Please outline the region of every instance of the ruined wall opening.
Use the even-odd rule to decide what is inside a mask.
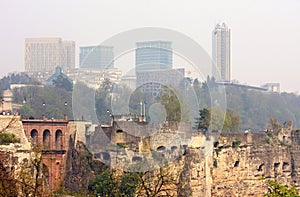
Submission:
[[[279,167],[280,163],[281,162],[277,162],[275,163],[274,164],[274,169],[277,169]]]
[[[137,156],[133,156],[135,157],[132,157],[132,162],[138,162],[142,161],[142,157]]]
[[[182,146],[183,150],[183,155],[186,155],[187,153],[187,147],[189,146],[186,145],[184,145]]]
[[[102,152],[99,154],[99,158],[102,160],[109,161],[110,159],[110,154],[106,152]]]
[[[234,163],[234,167],[238,167],[239,166],[239,162],[241,161],[237,161]]]
[[[214,142],[214,146],[215,148],[218,147],[219,143],[218,141],[216,142]]]
[[[118,133],[123,133],[123,130],[119,129],[115,132]]]
[[[62,150],[63,149],[62,136],[62,131],[61,130],[57,130],[55,134],[55,140],[56,150]]]
[[[50,132],[47,128],[45,131],[44,129],[43,136],[43,148],[46,149],[50,149]]]
[[[159,146],[157,149],[157,151],[165,151],[166,149],[166,147],[164,146]]]
[[[259,171],[263,171],[264,163],[260,164],[257,170]]]
[[[283,162],[282,169],[283,171],[287,171],[288,169],[289,163],[287,162]]]
[[[177,150],[177,146],[172,146],[171,149],[171,151],[173,151]]]
[[[34,144],[38,144],[38,131],[35,129],[31,130],[31,131],[30,135],[32,139],[32,143]]]

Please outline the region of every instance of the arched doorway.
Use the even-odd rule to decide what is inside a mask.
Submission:
[[[50,132],[47,128],[45,131],[44,129],[43,136],[43,149],[48,149],[49,151],[50,147]]]
[[[62,150],[63,149],[62,136],[62,131],[61,130],[57,130],[55,134],[55,140],[56,150]]]
[[[36,129],[32,129],[34,130],[31,130],[30,137],[31,135],[31,140],[33,144],[38,144],[38,131]]]

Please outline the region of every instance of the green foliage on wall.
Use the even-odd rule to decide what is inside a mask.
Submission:
[[[269,180],[268,183],[268,192],[263,196],[268,197],[300,197],[296,188],[295,185],[285,185],[277,182],[273,180]]]
[[[20,142],[20,139],[16,136],[14,134],[8,133],[0,133],[0,145],[9,145],[11,143],[16,143]]]

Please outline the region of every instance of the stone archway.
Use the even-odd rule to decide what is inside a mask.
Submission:
[[[32,129],[30,133],[31,138],[32,142],[32,143],[37,145],[38,143],[38,131],[36,129]]]
[[[62,135],[62,131],[60,130],[56,130],[55,135],[55,146],[56,150],[62,150],[63,148]]]
[[[44,129],[43,136],[43,149],[48,150],[50,149],[50,145],[51,137],[50,138],[51,135],[49,130],[47,128],[45,131]]]

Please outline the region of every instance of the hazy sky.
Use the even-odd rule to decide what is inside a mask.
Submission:
[[[97,44],[118,33],[135,28],[144,27],[160,27],[169,28],[185,34],[199,43],[211,55],[211,33],[216,23],[225,21],[232,31],[232,78],[244,83],[255,85],[260,85],[266,82],[280,82],[282,90],[290,92],[300,91],[300,0],[241,0],[211,0],[207,1],[193,0],[181,1],[171,0],[62,0],[1,0],[0,7],[0,22],[1,26],[0,47],[0,76],[6,75],[9,71],[24,71],[24,37],[61,37],[65,40],[75,40],[78,54],[78,46]]]

